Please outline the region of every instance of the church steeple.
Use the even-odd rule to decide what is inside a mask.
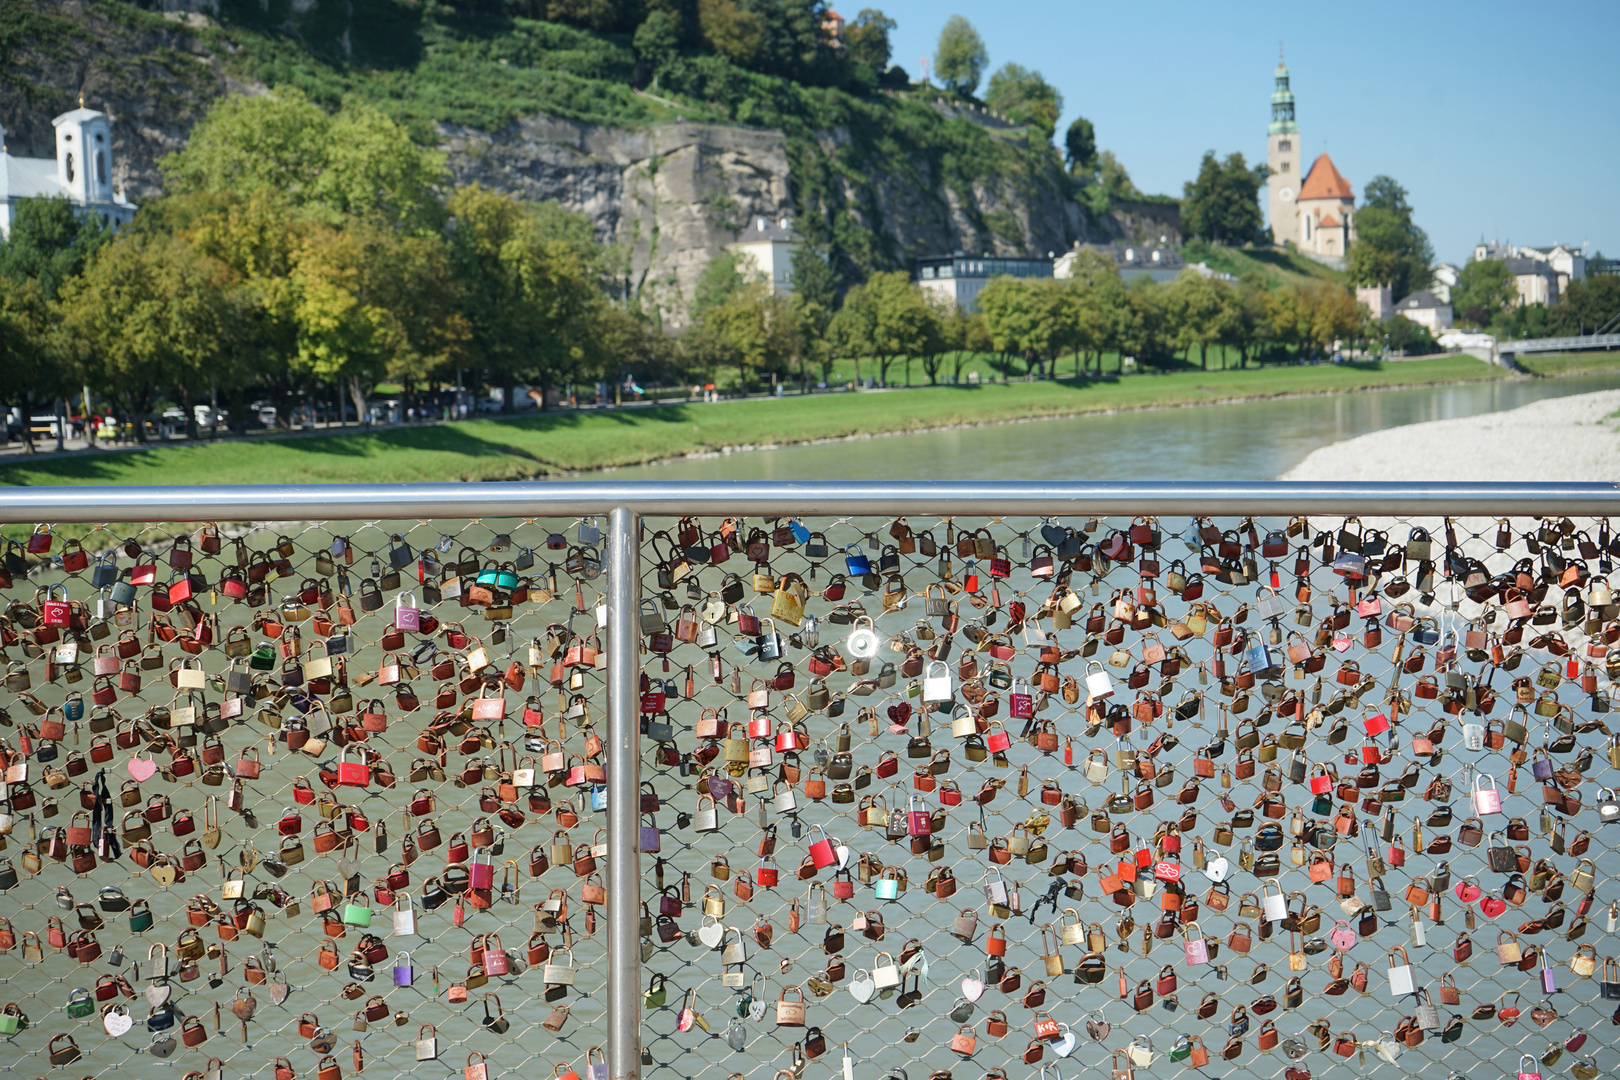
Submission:
[[[1271,97],[1272,117],[1268,133],[1273,135],[1284,134],[1292,135],[1299,133],[1295,118],[1295,99],[1290,87],[1290,74],[1288,68],[1281,58],[1281,47],[1279,53],[1279,63],[1275,70],[1275,88]]]

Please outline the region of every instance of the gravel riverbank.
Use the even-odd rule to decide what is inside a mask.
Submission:
[[[1418,423],[1371,433],[1317,449],[1279,479],[1299,481],[1620,481],[1620,389],[1534,402],[1516,409],[1470,417]]]

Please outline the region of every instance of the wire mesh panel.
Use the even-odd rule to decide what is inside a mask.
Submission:
[[[295,522],[222,529],[46,528],[10,544],[0,574],[7,602],[0,624],[6,670],[0,722],[7,800],[0,846],[0,1023],[6,1069],[25,1075],[227,1077],[327,1080],[358,1074],[585,1076],[605,1080],[602,876],[605,777],[601,762],[600,531],[594,519]]]
[[[1596,520],[913,519],[644,519],[642,633],[645,1074],[654,1077],[816,1075],[971,1080],[1069,1075],[1090,1068],[1151,1075],[1336,1076],[1377,1068],[1422,1075],[1612,1074],[1617,1063],[1616,873],[1612,678],[1620,671],[1609,526]]]

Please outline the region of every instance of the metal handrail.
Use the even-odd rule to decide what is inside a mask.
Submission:
[[[592,480],[568,482],[117,487],[113,486],[13,488],[0,492],[0,522],[60,522],[345,519],[422,519],[436,517],[527,517],[543,515],[603,515],[619,505],[641,515],[749,514],[786,515],[968,513],[992,515],[1131,514],[1265,515],[1342,514],[1504,516],[1550,514],[1594,516],[1620,515],[1620,483],[1246,482],[1163,481],[1147,482],[969,482],[798,481],[765,483],[721,481],[625,482]]]
[[[1311,514],[1488,516],[1543,515],[1620,516],[1620,483],[1436,483],[1134,482],[1076,483],[786,482],[782,483],[585,481],[495,484],[315,485],[12,488],[0,492],[0,522],[178,522],[208,520],[365,520],[606,515],[608,670],[608,1059],[610,1080],[639,1080],[641,1069],[641,967],[639,933],[640,663],[637,615],[641,592],[639,531],[642,515],[755,514],[764,516],[954,514],[1051,517],[1068,514],[1237,515],[1293,516]]]

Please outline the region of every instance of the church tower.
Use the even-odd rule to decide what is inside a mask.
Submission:
[[[58,182],[74,203],[82,205],[113,202],[113,177],[111,126],[108,117],[100,112],[84,108],[81,101],[81,107],[52,119],[56,134],[57,150]]]
[[[1280,58],[1275,73],[1275,88],[1271,98],[1271,120],[1268,131],[1268,164],[1271,174],[1268,180],[1268,215],[1275,243],[1280,246],[1289,242],[1300,245],[1295,200],[1303,180],[1300,170],[1299,132],[1295,117],[1295,99],[1290,87],[1290,71]]]

